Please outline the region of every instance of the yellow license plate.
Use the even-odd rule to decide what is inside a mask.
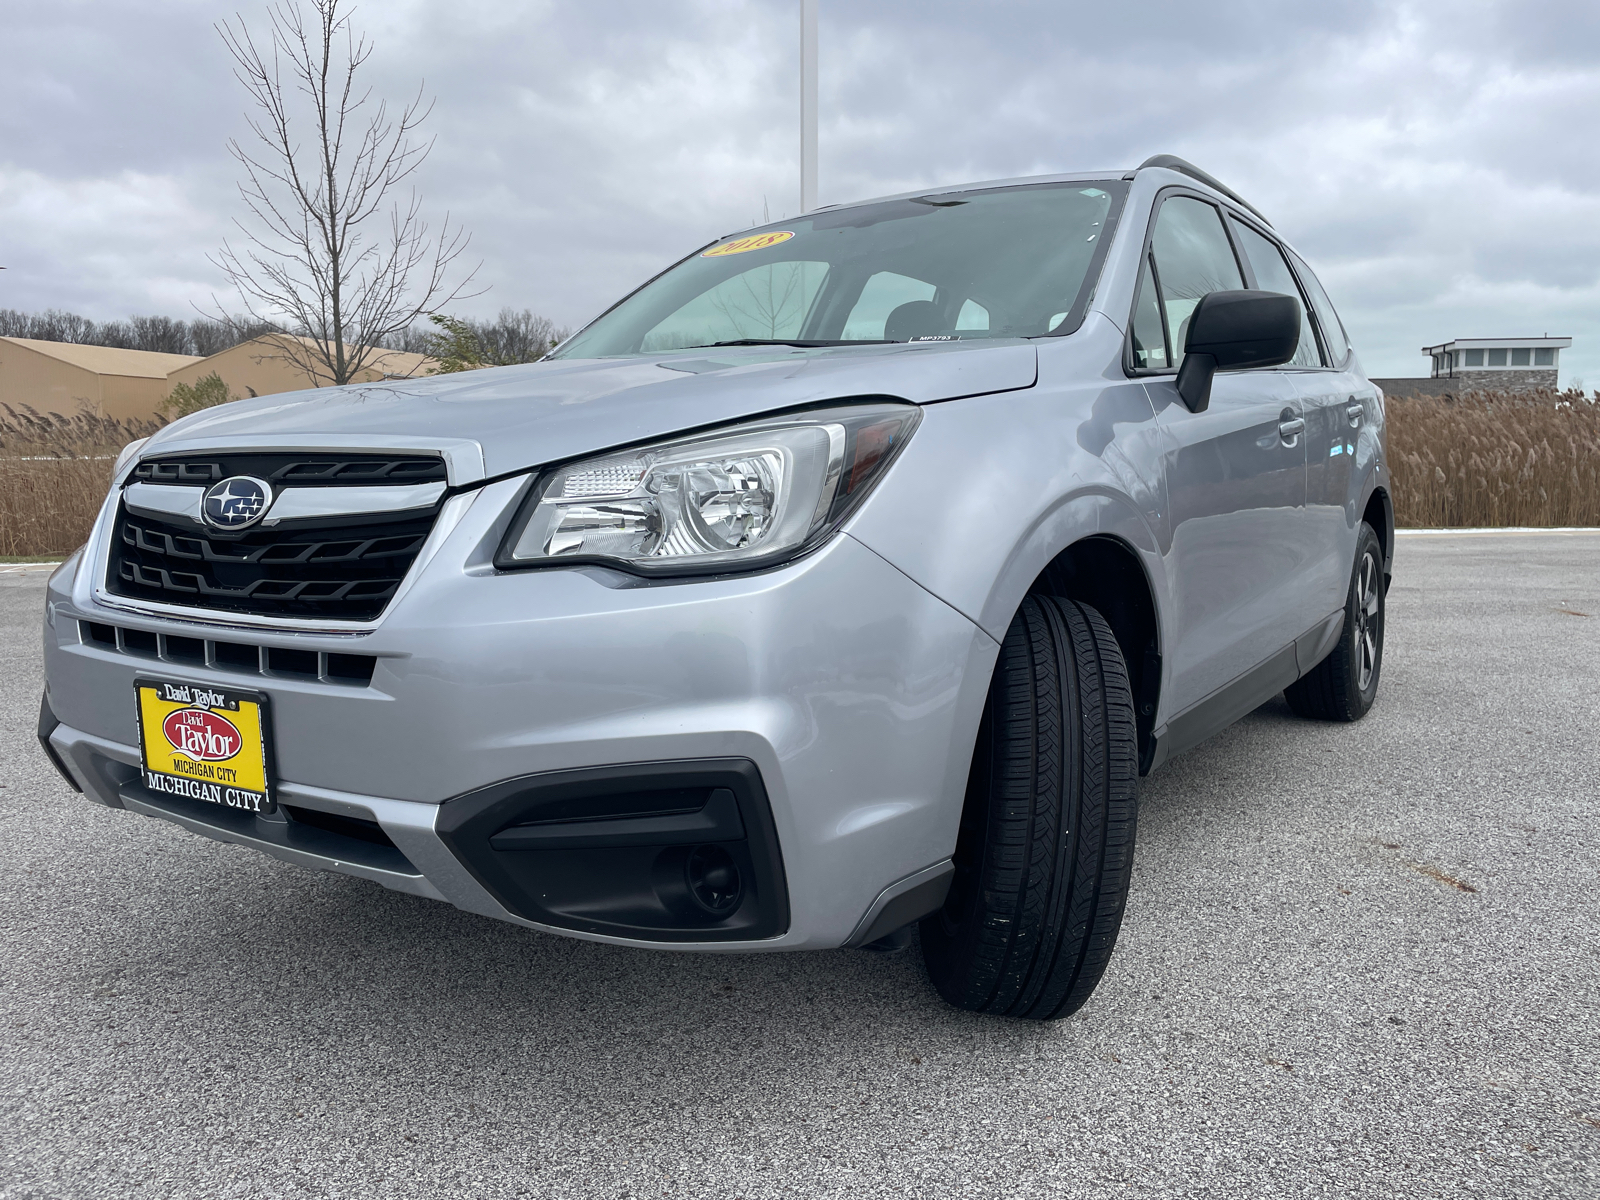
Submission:
[[[268,742],[265,698],[258,694],[203,684],[139,679],[135,685],[145,788],[156,793],[203,801],[253,814],[274,811],[268,762]]]

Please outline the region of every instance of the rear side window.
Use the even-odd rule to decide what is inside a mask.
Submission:
[[[1314,327],[1306,312],[1304,301],[1292,271],[1278,246],[1249,226],[1230,218],[1246,258],[1250,264],[1260,290],[1293,296],[1300,311],[1300,340],[1295,354],[1288,365],[1302,367],[1314,367],[1320,365]]]
[[[1306,289],[1320,326],[1331,365],[1342,366],[1348,357],[1350,348],[1347,336],[1331,302],[1314,274],[1304,260],[1290,250],[1289,254]]]
[[[1203,296],[1212,291],[1244,289],[1244,281],[1216,206],[1184,195],[1167,198],[1158,212],[1151,248],[1171,354],[1170,366],[1178,366],[1182,359],[1190,314]]]

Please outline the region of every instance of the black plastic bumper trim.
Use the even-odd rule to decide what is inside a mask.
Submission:
[[[51,742],[50,736],[61,723],[50,707],[47,693],[41,695],[40,710],[38,722],[38,738],[43,750],[64,780],[77,792],[81,794],[83,790]]]
[[[944,903],[954,877],[954,865],[947,860],[932,871],[918,871],[917,875],[931,874],[927,878],[879,903],[875,901],[875,913],[871,909],[844,944],[844,948],[860,948],[871,944],[937,911]],[[884,890],[888,894],[904,884],[897,883]]]
[[[324,858],[401,875],[418,876],[422,874],[385,835],[380,842],[365,833],[353,835],[333,825],[334,814],[318,814],[324,818],[314,824],[279,814],[276,819],[193,799],[153,792],[136,780],[123,784],[118,792],[126,807],[129,800],[177,818],[182,818],[219,831]]]
[[[790,909],[781,853],[767,795],[756,763],[740,758],[646,762],[543,773],[509,780],[448,800],[440,808],[434,830],[450,851],[507,910],[527,920],[558,928],[658,942],[738,941],[774,938],[789,929]],[[695,903],[692,880],[696,856],[711,847],[737,869],[741,890],[738,903],[724,910]]]
[[[509,827],[490,837],[490,844],[496,850],[526,850],[678,845],[740,840],[746,837],[734,792],[726,788],[714,789],[703,808],[655,816],[596,818],[561,822],[543,821]]]

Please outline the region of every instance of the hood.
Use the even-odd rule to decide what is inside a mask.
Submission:
[[[735,347],[621,359],[561,360],[417,379],[283,393],[234,402],[175,421],[152,438],[141,453],[230,448],[438,450],[447,456],[452,484],[459,485],[601,450],[807,404],[859,396],[893,397],[919,404],[1031,387],[1037,379],[1037,357],[1031,341],[1005,340],[817,348]]]

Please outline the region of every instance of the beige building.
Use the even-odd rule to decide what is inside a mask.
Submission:
[[[160,404],[178,382],[192,385],[213,372],[220,376],[236,399],[324,386],[327,381],[309,378],[286,357],[282,343],[291,335],[269,335],[204,358],[61,342],[0,337],[0,403],[71,417],[84,409],[116,419],[147,419],[157,415]],[[359,374],[358,383],[424,376],[437,364],[435,359],[420,354],[384,350]]]
[[[151,417],[170,390],[169,375],[201,360],[196,357],[60,342],[0,337],[0,402],[21,410],[25,405],[39,412],[73,416],[85,408],[104,416],[120,419]]]
[[[292,340],[310,348],[314,342],[284,334],[275,334],[242,343],[204,359],[187,359],[170,372],[168,386],[180,383],[192,385],[213,372],[223,380],[232,396],[239,398],[300,390],[327,385],[328,381],[311,379],[288,358],[284,344]],[[410,378],[426,375],[436,362],[426,355],[381,349],[355,381],[368,383],[390,378]]]

